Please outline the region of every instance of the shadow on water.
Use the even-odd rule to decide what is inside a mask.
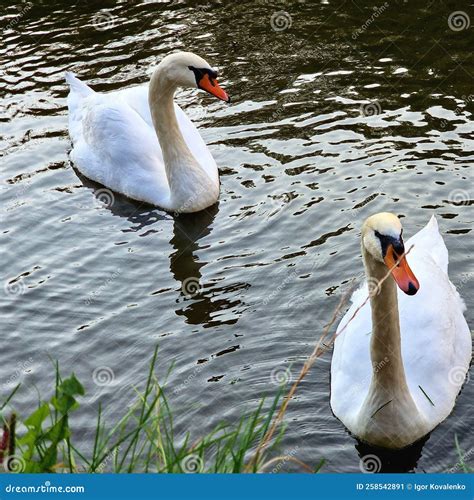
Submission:
[[[212,295],[202,281],[203,274],[201,270],[207,263],[198,259],[197,252],[200,248],[199,240],[210,234],[212,230],[211,226],[219,209],[217,204],[208,209],[194,214],[179,214],[174,217],[173,236],[169,242],[175,250],[170,253],[170,271],[177,283],[181,285],[181,297],[184,301],[182,308],[175,311],[179,315],[184,315],[187,323],[196,325],[208,322],[213,308],[211,299]]]
[[[179,214],[174,217],[173,236],[169,242],[175,250],[170,254],[170,270],[176,281],[180,283],[184,289],[188,281],[193,280],[197,285],[202,276],[201,269],[208,262],[203,262],[199,260],[195,253],[199,248],[199,240],[211,233],[211,226],[218,211],[217,204],[208,209],[194,214]]]
[[[423,448],[430,436],[430,434],[415,443],[401,450],[391,450],[372,446],[357,439],[357,444],[355,447],[360,457],[361,461],[367,472],[394,473],[414,472],[418,462],[422,455]],[[372,462],[368,457],[374,457]]]

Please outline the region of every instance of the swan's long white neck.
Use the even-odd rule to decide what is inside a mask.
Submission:
[[[166,173],[170,188],[171,197],[170,204],[176,207],[181,207],[176,210],[185,212],[199,210],[215,202],[218,196],[219,186],[215,185],[200,165],[190,150],[181,132],[175,112],[174,100],[173,100],[177,85],[167,77],[166,71],[159,66],[152,75],[149,88],[149,104],[154,127],[162,150]]]
[[[411,395],[406,379],[402,356],[399,314],[396,283],[390,275],[379,287],[379,292],[371,295],[372,326],[370,350],[370,354],[372,365],[372,376],[368,393],[358,415],[358,436],[370,438],[372,443],[388,447],[403,447],[410,436],[420,432],[424,427],[425,423]],[[367,277],[369,283],[378,283],[385,277],[388,270],[384,264],[375,260],[362,244],[362,250]]]

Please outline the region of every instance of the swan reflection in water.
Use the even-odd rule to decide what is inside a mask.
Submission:
[[[238,320],[244,305],[240,297],[243,290],[247,289],[250,285],[243,282],[216,285],[225,281],[225,277],[203,279],[203,269],[209,262],[200,259],[200,250],[204,247],[202,240],[212,232],[214,220],[219,210],[218,204],[193,214],[169,214],[145,204],[141,204],[113,192],[113,203],[102,205],[115,216],[125,218],[131,223],[129,227],[121,231],[137,233],[142,237],[161,231],[160,225],[172,221],[173,225],[173,234],[170,240],[170,272],[177,283],[175,313],[179,316],[183,316],[187,324],[209,327],[225,324],[235,324]],[[84,185],[96,193],[104,187],[78,174]]]
[[[389,473],[405,473],[415,471],[418,462],[422,455],[423,447],[429,438],[429,434],[415,443],[401,450],[393,450],[380,448],[372,446],[357,439],[357,443],[355,446],[360,458],[360,467],[362,471],[370,472]]]

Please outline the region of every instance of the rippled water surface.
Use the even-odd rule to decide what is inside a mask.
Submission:
[[[3,395],[19,381],[25,383],[14,404],[23,413],[36,405],[37,389],[46,394],[52,387],[53,376],[48,354],[59,359],[64,371],[74,370],[87,387],[88,397],[74,418],[77,432],[90,439],[99,400],[103,402],[109,422],[122,415],[133,394],[132,386],[142,383],[154,345],[159,344],[159,374],[163,377],[174,363],[167,387],[179,429],[202,435],[224,419],[233,422],[263,396],[273,396],[284,373],[296,375],[354,275],[360,276],[359,228],[366,215],[389,210],[402,216],[406,236],[418,231],[435,213],[450,253],[450,276],[468,304],[472,302],[472,210],[474,29],[451,29],[448,19],[457,2],[390,2],[375,11],[361,1],[287,2],[201,2],[199,9],[186,2],[41,2],[21,3],[1,2],[0,93],[2,292],[3,321],[0,366]],[[70,163],[64,70],[72,70],[99,92],[121,89],[148,81],[152,66],[176,48],[198,52],[220,69],[220,82],[234,100],[230,107],[198,91],[180,91],[176,99],[198,126],[220,168],[222,188],[219,204],[202,213],[177,217],[117,195],[109,207],[95,199],[99,186],[80,176]],[[359,471],[359,455],[367,453],[332,414],[329,405],[329,372],[331,352],[325,353],[302,383],[287,413],[288,428],[281,450],[315,466],[324,457],[326,471]],[[472,448],[473,382],[465,385],[453,414],[420,447],[387,459],[386,470],[444,471],[456,464],[455,433],[464,451]],[[99,368],[113,383],[98,386],[92,379]],[[197,293],[185,295],[182,287],[197,282]],[[463,3],[466,16],[474,23],[474,11]],[[471,307],[466,313],[469,324],[473,320]]]

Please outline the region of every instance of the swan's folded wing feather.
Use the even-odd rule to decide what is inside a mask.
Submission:
[[[129,106],[115,99],[109,94],[96,94],[86,98],[83,103],[82,138],[72,152],[73,159],[82,173],[88,177],[130,197],[165,207],[169,199],[169,190],[160,147],[154,130]]]
[[[82,133],[82,122],[84,105],[84,100],[95,93],[92,89],[80,80],[71,72],[65,72],[65,78],[70,88],[70,91],[67,98],[68,109],[69,133],[74,144],[75,143],[80,140]]]
[[[372,372],[370,359],[371,317],[370,305],[368,301],[362,308],[362,305],[368,296],[368,288],[366,282],[359,289],[355,291],[351,298],[352,304],[338,326],[331,365],[331,406],[334,413],[347,427],[351,426],[367,394]]]
[[[448,270],[448,262],[449,260],[448,251],[441,234],[440,234],[437,221],[434,215],[433,215],[427,225],[406,241],[405,246],[407,250],[413,245],[414,247],[412,251],[416,255],[419,250],[428,253],[442,271],[447,274]]]

